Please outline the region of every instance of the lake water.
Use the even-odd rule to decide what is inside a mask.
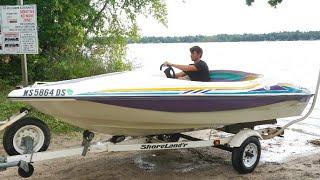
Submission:
[[[202,47],[204,52],[202,59],[206,61],[210,69],[226,69],[247,71],[262,74],[268,79],[276,80],[278,82],[286,82],[295,84],[309,89],[314,92],[320,66],[320,41],[282,41],[278,42],[234,42],[192,43],[132,44],[128,46],[127,58],[135,63],[141,69],[146,72],[159,71],[159,66],[166,60],[173,63],[180,64],[191,64],[189,48],[195,45]],[[320,148],[307,142],[313,139],[320,139],[320,98],[318,98],[318,103],[314,111],[308,119],[292,126],[285,132],[286,136],[283,138],[276,138],[262,142],[263,147],[269,147],[263,149],[262,158],[263,161],[281,161],[293,154],[304,154],[310,152],[320,151]],[[283,125],[291,119],[281,119],[278,124]]]

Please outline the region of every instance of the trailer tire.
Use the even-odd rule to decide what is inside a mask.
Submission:
[[[259,162],[261,153],[261,146],[258,138],[254,136],[250,136],[252,137],[249,137],[242,143],[240,147],[233,148],[232,155],[232,164],[235,170],[236,170],[241,174],[245,174],[253,172]]]
[[[27,178],[32,176],[33,175],[34,169],[33,165],[29,163],[28,166],[29,171],[27,173],[23,168],[19,167],[18,169],[18,173],[20,177]]]
[[[19,120],[8,127],[6,129],[3,136],[3,146],[8,155],[15,155],[24,154],[25,146],[24,149],[21,143],[22,137],[29,136],[31,136],[34,140],[33,152],[38,152],[45,151],[48,149],[50,142],[51,136],[50,131],[47,125],[42,121],[36,118],[31,117],[27,117],[20,120]]]

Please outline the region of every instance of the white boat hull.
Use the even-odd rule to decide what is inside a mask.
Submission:
[[[123,107],[87,101],[82,101],[70,99],[66,99],[48,100],[44,99],[38,100],[32,99],[25,102],[44,113],[60,118],[64,121],[82,128],[101,133],[116,135],[143,136],[147,135],[173,133],[188,131],[196,129],[216,128],[231,124],[268,120],[286,117],[299,116],[307,105],[307,102],[295,101],[287,101],[270,105],[244,109],[222,111],[204,112],[179,112],[181,113],[147,110]]]

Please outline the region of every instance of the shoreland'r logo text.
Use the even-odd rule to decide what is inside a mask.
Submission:
[[[189,143],[185,143],[181,142],[183,143],[176,143],[164,144],[154,145],[142,144],[140,148],[141,150],[154,149],[168,149],[183,148],[187,146],[188,144]]]

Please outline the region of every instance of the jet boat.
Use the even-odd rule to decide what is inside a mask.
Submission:
[[[51,115],[76,126],[96,132],[114,135],[140,136],[177,133],[200,129],[212,128],[216,129],[235,124],[242,124],[259,122],[264,125],[275,119],[300,115],[307,105],[309,100],[313,95],[309,90],[289,84],[265,84],[262,76],[257,74],[239,71],[225,70],[214,70],[210,72],[211,82],[199,82],[166,78],[163,73],[154,75],[149,75],[141,71],[119,72],[77,79],[54,82],[37,82],[31,86],[12,91],[7,97],[12,100],[24,102],[44,113]],[[166,75],[170,78],[170,73]]]

